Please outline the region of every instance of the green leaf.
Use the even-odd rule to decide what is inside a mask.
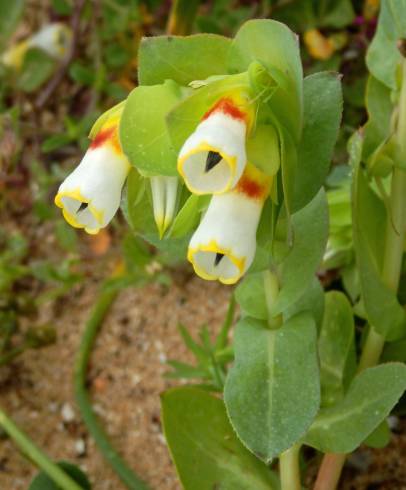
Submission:
[[[61,461],[56,464],[69,475],[74,481],[80,485],[83,490],[91,490],[91,486],[89,481],[86,475],[78,466],[65,461]],[[52,481],[47,474],[41,471],[37,476],[35,476],[30,485],[28,490],[58,490],[61,488]]]
[[[123,201],[122,206],[124,214],[133,231],[141,235],[157,233],[157,231],[154,219],[152,206],[149,189],[149,179],[143,177],[134,169],[130,171],[127,180],[127,188],[126,197]]]
[[[128,157],[132,165],[144,173],[150,175],[177,175],[176,167],[177,155],[171,145],[165,122],[165,116],[179,100],[180,94],[178,86],[174,82],[168,81],[162,85],[146,86],[140,86],[134,89],[129,96],[125,105],[120,124],[120,140],[124,152]]]
[[[15,0],[11,1],[4,1],[0,2],[0,53],[4,49],[8,40],[15,30],[23,12],[25,4],[25,0]]]
[[[288,253],[283,259],[281,263],[277,266],[281,284],[281,288],[278,297],[272,307],[272,314],[276,316],[281,313],[300,298],[309,286],[312,281],[318,265],[320,264],[327,240],[328,232],[328,211],[325,194],[324,190],[320,190],[314,199],[302,209],[292,216],[293,238],[293,244]]]
[[[351,305],[346,297],[343,293],[336,291],[330,291],[325,296],[325,309],[322,327],[319,335],[318,346],[320,365],[322,406],[334,405],[344,394],[344,382],[346,367],[351,358],[352,360],[355,352],[354,339],[354,325],[353,314]]]
[[[299,32],[303,32],[310,29],[325,27],[341,28],[350,24],[355,16],[354,11],[350,0],[331,0],[320,2],[310,2],[307,0],[296,0],[294,3],[278,4],[275,9],[274,18],[289,25],[293,29]]]
[[[402,59],[402,57],[397,47],[397,41],[406,37],[406,0],[383,0],[381,6],[377,30],[373,40],[369,47],[366,58],[367,66],[372,75],[388,87],[392,89],[397,89],[396,78],[396,67]]]
[[[272,125],[259,125],[256,129],[252,137],[248,138],[247,143],[247,160],[267,174],[272,176],[276,174],[280,166],[280,158],[278,134]]]
[[[202,208],[206,207],[211,196],[202,196],[191,194],[186,201],[175,218],[172,226],[167,236],[177,238],[184,236],[190,232],[196,227]]]
[[[234,339],[235,363],[229,372],[225,385],[224,398],[231,422],[239,437],[248,448],[261,459],[268,463],[275,457],[288,448],[304,435],[312,422],[319,408],[320,398],[319,376],[316,349],[316,328],[313,320],[309,314],[300,314],[291,318],[278,330],[267,329],[265,323],[251,318],[242,319],[236,326]]]
[[[298,155],[296,147],[291,137],[288,132],[278,125],[279,129],[279,134],[281,149],[281,159],[282,181],[284,204],[289,219],[292,212],[292,204],[294,193],[295,182],[298,165]]]
[[[240,282],[235,291],[235,295],[236,299],[239,304],[242,311],[245,316],[250,316],[257,319],[267,320],[268,314],[267,306],[264,287],[264,280],[262,272],[245,275],[244,279]]]
[[[385,344],[384,350],[382,356],[382,361],[384,362],[393,361],[406,362],[406,338],[404,338],[394,342],[389,342]]]
[[[39,49],[33,48],[28,50],[24,58],[23,64],[18,81],[18,87],[25,92],[32,92],[39,88],[52,74],[56,65],[55,61],[46,53]]]
[[[290,318],[299,313],[306,312],[312,314],[314,320],[318,330],[320,330],[325,306],[325,297],[324,290],[320,282],[315,275],[312,280],[300,298],[294,303],[284,310],[283,314],[283,318],[285,322]]]
[[[302,136],[297,153],[298,161],[294,186],[294,193],[292,205],[293,210],[298,210],[311,201],[325,181],[329,169],[334,147],[337,139],[343,107],[341,85],[339,77],[335,73],[327,72],[321,72],[304,78],[304,123]]]
[[[185,141],[194,131],[204,115],[214,104],[221,97],[231,92],[240,90],[249,91],[249,86],[247,73],[230,76],[212,82],[195,90],[186,98],[174,107],[167,117],[168,130],[170,135],[173,146],[178,152]]]
[[[362,153],[363,160],[366,161],[373,152],[383,141],[387,139],[390,133],[391,120],[393,108],[391,100],[391,90],[373,76],[369,76],[366,89],[366,106],[368,114],[368,120],[363,129],[364,139]]]
[[[227,74],[227,57],[230,46],[231,40],[222,36],[210,34],[198,34],[185,37],[163,36],[149,37],[143,38],[139,49],[138,76],[140,85],[153,85],[162,83],[167,79],[175,80],[179,85],[187,85],[194,80],[204,80],[211,76]]]
[[[162,395],[162,417],[165,436],[181,482],[185,490],[205,490],[209,489],[234,490],[245,490],[249,488],[257,490],[270,490],[278,488],[277,480],[273,472],[251,454],[238,440],[228,420],[224,404],[221,400],[200,389],[193,387],[181,387],[169,390]]]
[[[297,36],[285,25],[273,20],[264,19],[245,22],[237,33],[231,45],[229,63],[231,72],[236,73],[245,71],[253,61],[261,63],[273,78],[277,74],[283,77],[284,87],[280,84],[269,103],[276,118],[291,133],[294,140],[299,140],[302,124],[302,92],[303,76]]]
[[[375,430],[367,437],[363,443],[368,446],[374,448],[382,448],[386,446],[390,442],[391,434],[390,429],[386,420],[385,420],[380,424],[379,424]]]
[[[333,407],[322,410],[311,427],[305,439],[305,443],[323,452],[348,453],[356,449],[362,442],[387,416],[406,388],[406,366],[399,363],[388,363],[364,370],[353,381],[344,399]]]
[[[370,188],[362,170],[359,166],[354,170],[353,187],[353,233],[356,256],[360,278],[361,294],[366,313],[370,323],[386,340],[395,340],[403,336],[406,330],[406,314],[399,302],[395,293],[384,284],[381,278],[382,258],[384,248],[382,226],[387,222],[386,211],[383,203]]]

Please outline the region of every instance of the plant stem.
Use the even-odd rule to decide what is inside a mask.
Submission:
[[[279,470],[282,490],[301,490],[301,483],[299,461],[300,444],[296,444],[279,455]],[[268,324],[271,329],[277,329],[283,326],[283,318],[281,314],[273,317],[272,308],[279,294],[279,283],[277,275],[268,270],[263,272],[264,289],[268,315]]]
[[[300,444],[295,444],[289,449],[282,453],[279,458],[279,468],[281,484],[281,490],[301,490],[301,484],[299,462]]]
[[[282,325],[283,321],[282,315],[273,316],[272,311],[272,307],[276,300],[279,293],[279,285],[277,276],[269,270],[263,271],[263,276],[265,296],[268,314],[268,324],[271,329],[277,329]]]
[[[39,468],[45,473],[63,490],[82,490],[82,488],[57,465],[50,460],[13,422],[4,411],[0,409],[0,424],[24,454]]]
[[[83,419],[88,429],[106,460],[108,461],[125,485],[132,490],[147,490],[148,488],[144,482],[129,468],[121,457],[111,444],[105,432],[101,426],[93,410],[90,398],[86,389],[86,376],[88,364],[92,348],[99,330],[106,315],[117,294],[117,290],[102,291],[86,324],[79,351],[76,359],[74,373],[74,387],[76,400],[80,410]]]
[[[392,173],[390,203],[390,207],[386,222],[385,243],[382,272],[382,280],[388,288],[397,293],[401,271],[406,227],[406,171],[396,165]],[[331,454],[324,455],[315,485],[314,490],[335,490],[346,458],[346,454]],[[362,351],[358,368],[358,373],[367,368],[378,364],[385,342],[384,338],[371,325]],[[398,108],[397,139],[401,156],[406,155],[406,59],[403,59],[403,67],[402,86]]]
[[[180,35],[184,36],[191,33],[199,4],[201,0],[173,0],[167,26],[167,34],[172,35]]]

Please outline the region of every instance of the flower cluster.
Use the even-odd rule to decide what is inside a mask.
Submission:
[[[236,100],[230,97],[223,97],[206,113],[194,132],[185,142],[180,152],[178,160],[178,169],[189,189],[196,194],[213,194],[208,209],[189,244],[188,259],[193,265],[195,272],[201,277],[208,280],[219,280],[226,284],[235,283],[247,270],[254,259],[256,247],[256,233],[263,205],[270,191],[271,179],[247,161],[246,148],[246,139],[253,122],[253,110],[248,97],[244,94]]]
[[[263,205],[270,192],[272,179],[247,161],[246,140],[254,122],[254,109],[247,93],[239,93],[220,97],[204,115],[194,131],[186,140],[178,155],[177,169],[191,193],[212,195],[209,205],[199,225],[191,238],[187,256],[199,276],[208,280],[218,280],[226,284],[235,283],[249,268],[254,258],[256,249],[256,233]],[[80,164],[62,183],[55,198],[56,205],[60,207],[66,220],[74,227],[84,228],[86,232],[94,234],[109,223],[119,208],[122,190],[131,166],[120,144],[119,125],[123,109],[122,107],[107,114],[97,129],[89,148]],[[172,222],[175,212],[179,178],[153,175],[150,179],[154,216],[161,239]]]

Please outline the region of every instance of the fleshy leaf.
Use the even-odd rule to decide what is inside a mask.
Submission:
[[[129,96],[125,105],[120,124],[120,139],[123,150],[129,159],[132,165],[147,175],[177,175],[176,167],[177,155],[172,147],[165,123],[166,115],[180,99],[180,90],[175,82],[167,81],[163,85],[145,86],[136,87]]]
[[[294,140],[299,140],[302,126],[302,91],[303,77],[298,40],[294,33],[285,25],[273,20],[265,19],[260,20],[256,19],[244,23],[237,33],[231,45],[229,63],[231,72],[235,73],[245,71],[253,61],[261,63],[268,71],[270,75],[276,77],[278,72],[283,78],[284,84],[278,83],[280,87],[274,94],[269,104],[276,118],[291,134]]]
[[[373,40],[369,47],[366,58],[367,67],[374,77],[375,77],[388,87],[392,89],[396,89],[396,68],[402,57],[397,47],[397,41],[406,38],[406,0],[383,0],[381,4],[377,30]]]
[[[141,42],[139,50],[138,76],[140,85],[153,85],[162,83],[167,79],[175,80],[179,85],[187,85],[194,80],[204,80],[210,76],[227,74],[227,58],[231,43],[231,39],[219,35],[209,34],[198,34],[186,37],[168,36],[144,37]]]
[[[237,325],[234,339],[235,363],[229,372],[225,385],[224,398],[230,420],[240,439],[254,454],[267,463],[288,448],[304,435],[312,422],[319,408],[320,394],[318,365],[316,351],[316,329],[312,317],[307,314],[300,314],[291,318],[278,330],[270,330],[264,322],[250,318],[243,318]]]
[[[387,416],[406,388],[406,365],[398,363],[387,363],[365,370],[355,377],[344,399],[333,407],[322,410],[311,427],[305,439],[305,443],[323,452],[347,453],[357,448],[362,442]]]
[[[304,78],[304,123],[302,137],[297,151],[298,161],[294,186],[294,194],[292,200],[292,208],[293,212],[303,207],[314,197],[324,182],[330,166],[331,159],[338,134],[343,106],[341,84],[337,74],[329,72],[322,72]]]
[[[318,265],[320,264],[327,240],[328,232],[328,213],[325,192],[321,189],[314,199],[302,209],[292,216],[293,239],[293,243],[282,260],[277,266],[281,284],[280,292],[272,308],[273,316],[281,313],[300,298],[312,281]]]
[[[260,490],[270,490],[278,488],[277,478],[272,471],[256,458],[241,444],[231,426],[227,416],[223,401],[203,390],[195,387],[180,387],[169,390],[162,395],[162,413],[165,436],[180,479],[185,490],[202,490],[217,488],[227,490],[245,490],[249,488]]]
[[[368,319],[377,331],[388,340],[395,340],[401,338],[406,330],[406,314],[399,302],[395,293],[384,284],[381,278],[382,258],[384,247],[382,226],[385,226],[387,218],[384,204],[370,188],[362,170],[358,164],[354,172],[353,183],[353,232],[356,255],[360,278],[361,292],[363,302]]]
[[[354,326],[353,313],[351,305],[343,293],[336,291],[331,291],[325,295],[325,309],[322,327],[320,333],[318,343],[318,348],[320,363],[322,406],[332,405],[344,395],[344,380],[348,363],[351,359],[354,360],[355,351],[354,338]]]

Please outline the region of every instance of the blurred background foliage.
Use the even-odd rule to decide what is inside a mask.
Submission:
[[[0,4],[0,81],[0,366],[29,348],[36,348],[54,341],[56,334],[53,325],[40,325],[38,308],[45,300],[62,298],[74,288],[80,293],[84,278],[97,279],[103,277],[124,257],[127,274],[115,283],[119,287],[138,281],[142,275],[152,274],[167,284],[170,278],[163,272],[156,276],[161,267],[152,248],[127,233],[123,218],[119,216],[107,230],[91,238],[69,227],[53,204],[53,198],[60,181],[79,161],[88,144],[87,135],[95,119],[104,111],[123,99],[137,83],[137,50],[141,37],[166,33],[171,0],[14,0]],[[366,119],[364,99],[366,81],[365,52],[375,30],[379,0],[210,0],[200,2],[193,32],[210,32],[232,36],[244,21],[251,18],[270,17],[287,23],[299,36],[306,75],[319,70],[334,70],[343,74],[345,105],[340,137],[336,147],[333,170],[327,181],[331,218],[329,246],[326,256],[324,276],[325,284],[338,279],[337,268],[348,270],[348,284],[351,278],[352,246],[346,140]],[[43,27],[54,22],[62,23],[72,34],[72,42],[64,56],[58,58],[35,46],[28,47],[15,67],[5,63],[5,55]]]

